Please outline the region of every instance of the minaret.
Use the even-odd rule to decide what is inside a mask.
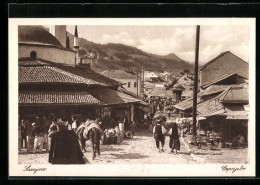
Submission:
[[[79,64],[80,61],[79,60],[78,52],[79,48],[78,41],[78,36],[77,25],[75,26],[74,39],[74,46],[73,47],[74,51],[76,51],[77,52],[75,58],[75,63],[76,65]]]
[[[74,39],[74,50],[77,51],[78,51],[79,47],[78,42],[78,36],[77,25],[75,26]]]

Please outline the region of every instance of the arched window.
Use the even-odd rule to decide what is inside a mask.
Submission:
[[[37,57],[37,52],[35,51],[31,51],[30,56],[32,59],[36,59]]]

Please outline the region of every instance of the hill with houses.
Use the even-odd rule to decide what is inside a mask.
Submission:
[[[180,72],[186,69],[193,71],[194,67],[195,66],[183,60],[173,53],[168,54],[163,56],[145,52],[137,48],[130,46],[122,44],[113,43],[103,44],[98,44],[87,40],[83,38],[79,38],[79,47],[80,45],[79,55],[82,59],[84,63],[91,63],[91,68],[97,72],[101,72],[105,70],[121,70],[128,71],[141,72],[142,66],[144,66],[146,71],[147,70],[161,72],[166,71],[170,72],[174,76],[180,75]]]

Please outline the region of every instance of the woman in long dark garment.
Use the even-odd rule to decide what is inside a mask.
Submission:
[[[76,135],[73,130],[68,130],[68,121],[63,119],[58,122],[59,128],[59,132],[53,134],[52,139],[49,156],[49,163],[54,164],[85,164],[85,160],[84,160],[82,151],[81,151],[79,143]]]
[[[164,152],[164,149],[163,149],[165,142],[165,138],[164,133],[165,135],[166,130],[164,126],[161,124],[164,122],[163,118],[159,117],[155,120],[156,123],[153,129],[154,138],[156,142],[156,147],[158,148],[159,152]],[[160,142],[161,144],[161,150],[160,147]]]
[[[175,154],[178,154],[177,150],[180,150],[180,144],[178,130],[177,124],[174,122],[172,123],[172,127],[169,131],[170,137],[169,147],[171,148],[171,152],[175,152],[174,151],[175,148],[176,152]]]

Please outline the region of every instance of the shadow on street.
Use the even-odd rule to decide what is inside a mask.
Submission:
[[[149,157],[150,156],[140,154],[138,153],[128,153],[124,154],[111,154],[111,155],[116,157],[116,159],[140,159]]]

